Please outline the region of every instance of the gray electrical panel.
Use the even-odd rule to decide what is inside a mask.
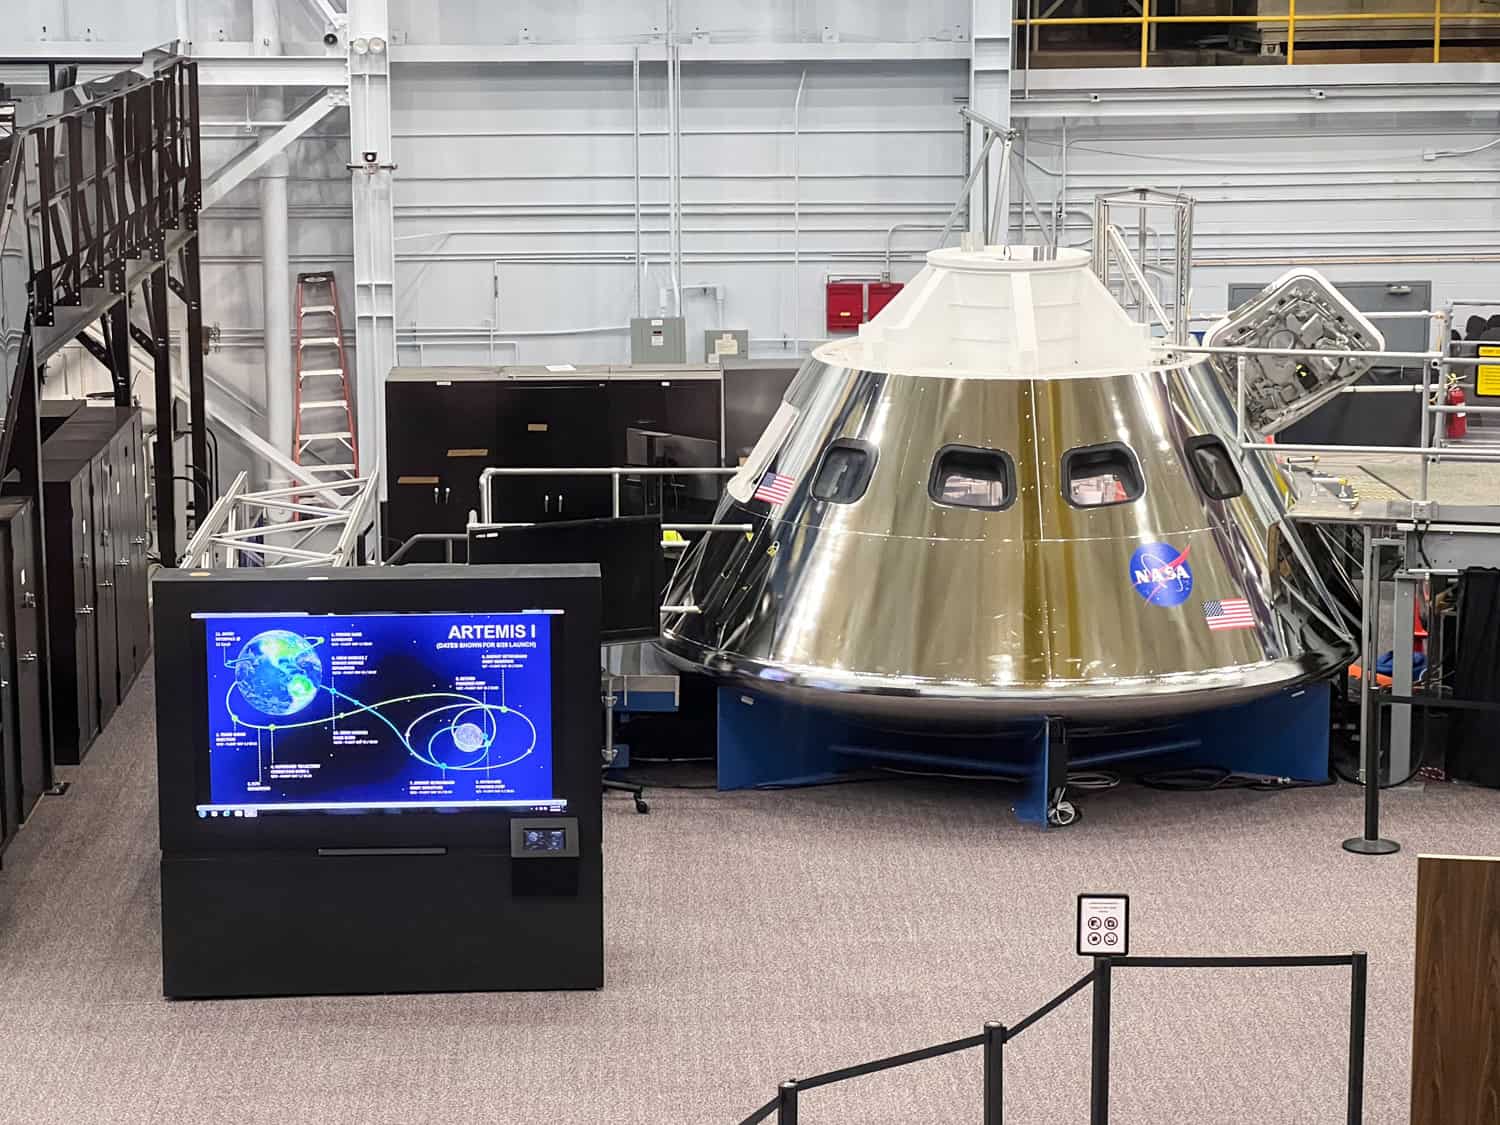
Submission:
[[[658,317],[654,318],[632,318],[631,323],[631,363],[636,364],[686,364],[686,343],[685,322],[682,317]]]
[[[714,366],[719,366],[722,359],[729,358],[741,359],[748,358],[749,350],[749,336],[747,330],[705,330],[704,363]]]

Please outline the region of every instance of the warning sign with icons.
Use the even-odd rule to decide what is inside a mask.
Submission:
[[[1077,932],[1077,953],[1083,956],[1122,956],[1128,954],[1129,896],[1121,894],[1079,894],[1078,899]]]

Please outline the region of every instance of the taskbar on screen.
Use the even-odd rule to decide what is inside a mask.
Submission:
[[[521,811],[541,814],[564,812],[568,804],[564,799],[541,801],[532,798],[512,800],[372,802],[276,803],[250,805],[218,804],[200,804],[195,807],[199,818],[222,817],[255,818],[269,814],[296,813],[333,813],[407,811],[464,811],[487,810]]]

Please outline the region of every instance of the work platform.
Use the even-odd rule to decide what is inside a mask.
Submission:
[[[1500,480],[1492,463],[1452,460],[1455,451],[1436,451],[1424,471],[1420,459],[1396,454],[1326,454],[1288,462],[1293,493],[1288,500],[1288,516],[1298,522],[1359,528],[1363,542],[1361,565],[1361,662],[1364,669],[1374,669],[1384,651],[1392,653],[1390,693],[1393,699],[1411,699],[1415,687],[1413,619],[1421,587],[1433,578],[1455,578],[1469,567],[1500,567]],[[1413,776],[1412,705],[1391,701],[1387,778],[1396,784]],[[1371,675],[1361,675],[1361,737],[1379,740],[1381,703]],[[1382,614],[1381,575],[1389,571],[1393,588],[1390,614]]]
[[[1383,523],[1413,520],[1413,502],[1422,504],[1420,464],[1410,456],[1374,454],[1356,456],[1333,453],[1295,461],[1289,467],[1294,489],[1288,509],[1291,518],[1304,521],[1356,523]],[[1430,509],[1415,511],[1423,522],[1439,519],[1472,524],[1500,524],[1500,480],[1491,464],[1439,459],[1428,465],[1427,498]],[[1339,482],[1346,482],[1350,492],[1340,495]]]

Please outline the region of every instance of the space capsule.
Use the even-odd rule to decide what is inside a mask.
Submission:
[[[1017,246],[934,250],[920,274],[855,337],[818,346],[793,382],[762,437],[728,486],[715,520],[751,528],[705,536],[681,558],[667,591],[666,604],[696,608],[665,617],[661,645],[674,662],[766,692],[867,715],[961,723],[1040,714],[1105,718],[1178,713],[1241,702],[1332,672],[1353,658],[1353,644],[1282,504],[1286,483],[1273,460],[1238,448],[1233,381],[1199,356],[1163,353],[1095,276],[1083,251]],[[1283,381],[1293,399],[1310,379],[1319,395],[1350,374],[1303,371]],[[1281,386],[1272,373],[1259,372],[1262,400]]]

